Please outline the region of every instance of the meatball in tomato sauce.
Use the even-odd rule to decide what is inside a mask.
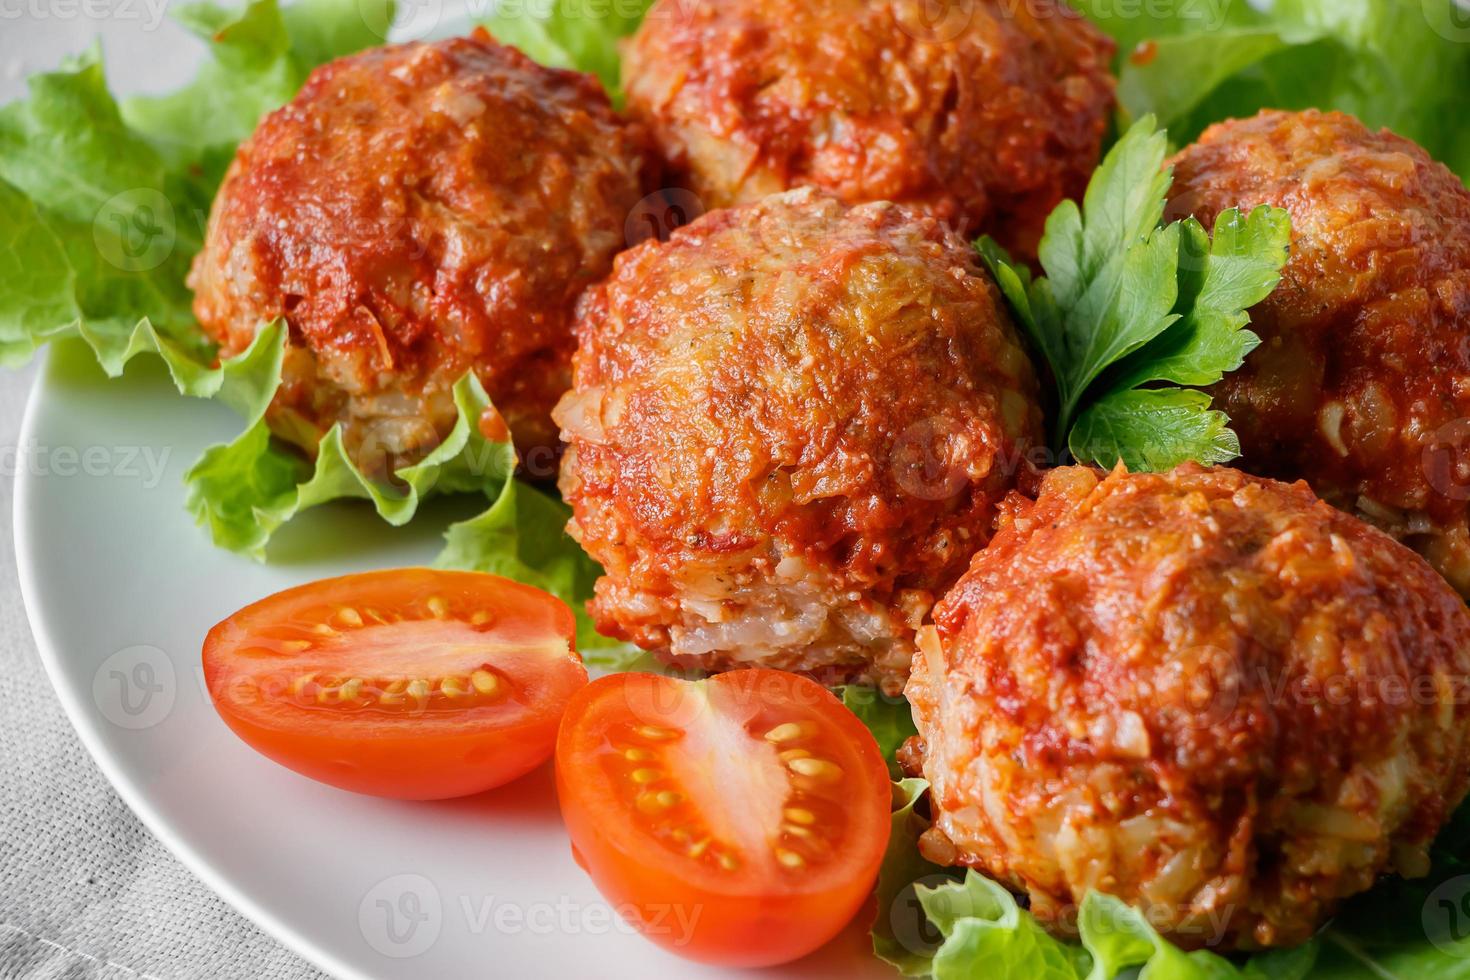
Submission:
[[[1065,197],[1079,197],[1097,163],[1116,88],[1108,68],[1114,44],[1061,0],[995,1],[935,5],[926,0],[722,0],[708,4],[664,0],[654,6],[626,51],[624,75],[630,113],[650,126],[660,148],[707,208],[724,207],[800,185],[817,185],[852,203],[885,199],[920,204],[970,238],[987,231],[1015,252],[1032,258],[1047,214]]]
[[[573,308],[580,291],[609,272],[613,255],[625,245],[625,220],[643,195],[650,154],[638,129],[619,120],[592,76],[544,68],[479,31],[471,37],[374,49],[319,67],[293,102],[267,117],[237,154],[215,203],[205,245],[192,271],[196,315],[228,358],[247,348],[261,324],[283,316],[290,328],[283,382],[267,417],[275,433],[313,453],[322,433],[340,422],[349,454],[375,473],[422,457],[446,435],[456,417],[451,387],[470,371],[479,378],[522,450],[556,444],[549,410],[569,384]]]
[[[1344,898],[1368,889],[1380,874],[1423,875],[1434,836],[1465,796],[1470,775],[1470,610],[1421,557],[1372,527],[1318,500],[1308,488],[1190,464],[1163,475],[1062,468],[1048,473],[1036,502],[1014,499],[1003,527],[935,611],[935,625],[921,637],[908,690],[921,740],[936,822],[920,845],[934,861],[973,866],[1026,895],[1040,921],[1063,933],[1073,924],[1069,914],[1090,890],[1105,892],[1138,907],[1165,936],[1187,948],[1247,949],[1293,945],[1307,941]]]
[[[1043,437],[1036,375],[1005,307],[970,246],[921,210],[888,202],[850,207],[810,188],[707,214],[661,243],[652,240],[619,256],[612,277],[583,297],[573,389],[555,411],[567,444],[559,483],[575,514],[569,530],[605,568],[590,607],[600,629],[691,666],[714,670],[755,665],[807,672],[827,681],[862,680],[899,690],[908,671],[916,628],[989,535],[996,508]]]
[[[1470,193],[1458,177],[1412,142],[1339,113],[1274,112],[1214,126],[1176,157],[1171,210],[1198,215],[1207,225],[1224,209],[1266,202],[1289,211],[1293,225],[1292,255],[1278,289],[1252,311],[1252,328],[1263,340],[1242,368],[1217,385],[1213,394],[1241,437],[1246,469],[1285,479],[1305,479],[1326,499],[1379,525],[1422,552],[1463,594],[1470,596],[1470,261]]]

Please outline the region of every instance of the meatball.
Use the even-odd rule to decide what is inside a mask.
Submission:
[[[543,68],[479,30],[472,37],[372,49],[316,69],[295,101],[266,118],[237,154],[214,205],[204,247],[192,269],[196,316],[228,358],[248,347],[260,323],[284,316],[290,328],[283,383],[266,417],[275,433],[313,453],[324,431],[341,422],[346,446],[358,462],[378,473],[422,457],[448,433],[456,417],[451,386],[474,370],[522,449],[556,445],[549,410],[570,384],[571,327],[577,294],[611,270],[612,257],[625,243],[625,221],[646,189],[650,151],[640,130],[619,120],[592,76]]]
[[[1307,487],[1188,464],[1168,474],[1103,473],[1075,466],[1050,472],[1035,503],[1013,499],[998,534],[935,611],[935,626],[921,636],[908,693],[926,750],[923,768],[932,785],[936,824],[920,844],[931,857],[980,869],[1031,897],[1031,909],[1050,927],[1067,932],[1070,906],[1097,889],[1143,909],[1160,931],[1182,946],[1249,949],[1305,942],[1343,898],[1369,888],[1380,873],[1422,874],[1428,870],[1428,846],[1468,788],[1470,610],[1421,558],[1381,532],[1323,503]]]
[[[572,389],[555,410],[566,441],[560,488],[575,512],[569,531],[605,569],[589,608],[601,630],[688,665],[712,670],[757,665],[807,672],[825,681],[873,681],[896,693],[908,673],[915,629],[989,535],[995,509],[1043,436],[1034,370],[993,284],[976,264],[973,250],[924,212],[888,202],[849,207],[810,188],[704,216],[661,243],[652,240],[619,256],[611,279],[584,295]]]
[[[984,0],[946,8],[936,21],[929,0],[736,0],[690,5],[679,0],[661,0],[625,51],[624,75],[630,114],[648,123],[665,155],[707,207],[726,207],[794,186],[817,185],[852,203],[887,199],[924,205],[969,237],[988,231],[1021,256],[1033,257],[1046,216],[1063,197],[1079,197],[1097,163],[1116,88],[1108,69],[1113,43],[1061,0],[1035,0],[1026,4]]]
[[[1217,404],[1230,414],[1243,445],[1245,468],[1277,478],[1306,479],[1323,498],[1374,522],[1419,549],[1463,594],[1470,596],[1470,239],[1470,193],[1456,176],[1412,143],[1385,131],[1375,133],[1343,114],[1266,112],[1255,118],[1216,125],[1176,157],[1172,211],[1198,215],[1208,225],[1225,208],[1267,203],[1287,209],[1293,219],[1293,253],[1279,288],[1252,312],[1253,328],[1264,340],[1242,368],[1213,389]]]

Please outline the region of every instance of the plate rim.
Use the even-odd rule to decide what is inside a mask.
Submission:
[[[15,475],[11,523],[22,604],[41,665],[72,730],[113,789],[154,838],[202,884],[265,934],[316,968],[339,980],[372,980],[376,978],[348,964],[284,918],[247,895],[175,831],[170,821],[154,808],[145,792],[122,773],[100,733],[92,723],[79,691],[64,680],[60,647],[40,611],[36,557],[38,544],[24,518],[30,511],[39,478],[27,467]],[[19,432],[20,445],[32,444],[51,376],[52,356],[50,344],[37,357],[37,371],[26,401]]]

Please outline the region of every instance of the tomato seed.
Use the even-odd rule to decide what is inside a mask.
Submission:
[[[809,723],[787,722],[776,726],[766,733],[765,739],[770,742],[778,744],[799,739],[813,734],[813,727]]]
[[[500,688],[500,679],[490,671],[479,669],[471,674],[470,680],[476,692],[487,697],[497,694]]]
[[[793,771],[801,775],[821,780],[835,780],[843,774],[841,768],[828,760],[816,758],[799,758],[791,760],[788,764]]]
[[[789,850],[777,848],[775,851],[776,858],[781,865],[789,869],[798,869],[804,867],[806,863],[805,859],[801,855]]]
[[[640,811],[647,815],[655,815],[663,812],[670,808],[670,804],[661,799],[662,794],[650,792],[640,793],[634,803]]]

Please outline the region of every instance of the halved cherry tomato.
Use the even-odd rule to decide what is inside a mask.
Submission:
[[[830,693],[808,678],[772,670],[748,668],[694,683],[650,674],[618,674],[599,679],[574,696],[561,725],[556,751],[559,798],[575,856],[607,899],[651,939],[687,958],[731,966],[764,966],[787,962],[815,950],[841,931],[870,895],[890,833],[890,782],[880,750],[864,725]]]
[[[550,757],[562,711],[574,693],[587,684],[587,673],[574,647],[574,618],[565,604],[543,591],[488,574],[407,568],[330,579],[287,590],[245,608],[210,630],[203,649],[205,678],[219,714],[242,739],[269,758],[307,776],[355,792],[401,799],[441,799],[485,791],[523,775]]]

